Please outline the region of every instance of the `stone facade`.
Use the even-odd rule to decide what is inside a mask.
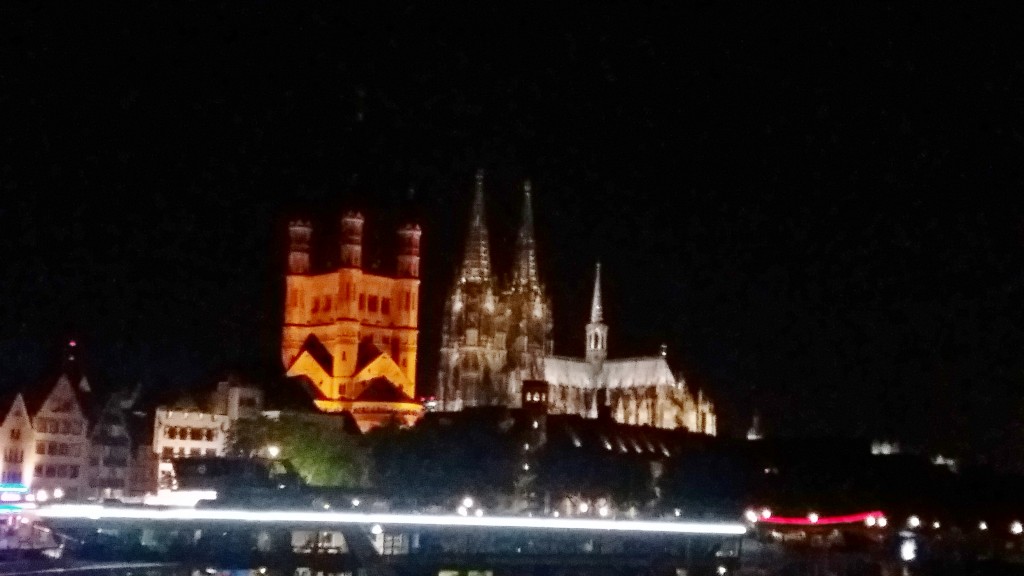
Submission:
[[[714,436],[717,430],[714,405],[701,391],[690,391],[682,377],[673,373],[664,352],[649,357],[608,359],[608,326],[603,323],[599,265],[595,281],[590,321],[585,328],[585,357],[577,358],[553,355],[551,305],[538,274],[529,182],[525,187],[522,222],[518,233],[511,284],[499,285],[491,267],[491,256],[486,221],[482,172],[478,173],[463,263],[446,305],[437,386],[438,411],[456,411],[471,407],[489,405],[520,406],[523,380],[545,380],[550,388],[547,403],[549,413],[596,417],[602,405],[610,410],[612,417],[621,424],[644,425],[670,429],[681,428]]]
[[[415,422],[423,408],[414,401],[418,334],[420,227],[415,225],[404,226],[398,230],[399,251],[395,277],[366,272],[362,265],[363,215],[349,211],[341,220],[340,265],[337,269],[321,272],[312,271],[309,252],[312,228],[308,222],[292,222],[289,228],[290,240],[281,354],[288,376],[307,379],[316,404],[324,412],[351,412],[362,427],[369,427],[393,417],[407,423]],[[397,394],[380,394],[380,378],[386,378]],[[386,395],[392,400],[380,402]]]

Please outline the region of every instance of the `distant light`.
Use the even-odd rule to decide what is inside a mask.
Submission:
[[[744,516],[748,522],[752,523],[756,523],[759,519],[759,515],[755,511],[751,509],[747,509],[744,514]]]
[[[279,446],[275,445],[267,445],[267,452],[270,458],[276,459],[280,454],[281,450]]]
[[[463,506],[459,506],[457,509],[457,513],[461,516],[465,516],[469,513],[467,507]]]
[[[77,342],[74,340],[70,340],[69,342],[69,346],[71,347],[75,347],[77,346]]]
[[[359,498],[353,498],[351,502],[351,503],[353,507],[357,507],[359,506],[361,502]]]
[[[878,527],[882,528],[886,527],[888,522],[886,517],[882,516],[878,517],[877,522]]]
[[[558,510],[554,510],[552,514],[553,517],[557,518],[561,515],[560,514]]]
[[[371,528],[371,533],[375,535],[379,535],[383,533],[383,529],[381,525],[379,524],[374,524]]]
[[[982,520],[979,524],[978,528],[982,531],[986,531],[988,528],[987,523],[983,521]]]
[[[587,513],[589,510],[589,504],[586,502],[581,502],[578,507],[579,512],[582,513]]]
[[[523,466],[523,470],[525,471],[529,471],[530,469],[530,467],[528,463],[524,463]]]
[[[903,540],[900,546],[900,558],[905,562],[910,562],[916,559],[917,546],[915,541],[911,539]]]
[[[323,505],[323,509],[325,510],[329,510],[331,507],[329,503],[324,503]]]
[[[528,451],[530,448],[530,444],[528,443],[524,443],[523,448],[524,451]]]
[[[722,576],[726,574],[728,570],[727,569],[724,565],[719,565],[716,570],[717,570],[717,575]]]
[[[473,507],[474,503],[474,499],[472,497],[466,496],[462,501],[462,506],[466,508],[469,508]]]
[[[59,487],[58,487],[53,490],[53,497],[56,499],[60,499],[64,497],[65,493],[63,489]]]
[[[677,508],[674,510],[674,514],[676,517],[680,517],[681,515],[681,509]]]
[[[812,512],[808,515],[808,519],[810,523],[815,524],[819,521],[819,516],[816,512]]]
[[[876,523],[876,520],[874,516],[867,516],[864,521],[866,526],[869,527],[874,527]]]
[[[933,529],[938,529],[942,526],[941,525],[939,521],[935,521],[932,525]]]
[[[42,489],[37,492],[36,497],[37,502],[45,502],[49,497],[48,492],[44,489]]]
[[[907,525],[911,528],[917,528],[921,526],[921,521],[919,517],[915,515],[911,515],[907,521]]]
[[[1024,525],[1019,521],[1014,521],[1011,525],[1010,530],[1012,534],[1016,535],[1020,535],[1024,530]]]
[[[478,517],[482,517],[484,514],[484,510],[481,508],[477,508],[474,513],[475,516]]]
[[[766,507],[767,508],[762,508],[761,513],[761,517],[766,520],[771,518],[772,514],[771,510],[770,509]]]

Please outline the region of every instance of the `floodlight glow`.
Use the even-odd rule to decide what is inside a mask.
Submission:
[[[887,525],[887,518],[883,516],[881,516],[877,518],[877,526],[881,528],[885,528]]]
[[[982,531],[986,531],[988,528],[987,523],[983,521],[981,523],[980,521],[978,528]]]
[[[932,526],[934,529],[938,529],[942,526],[941,525],[939,521],[934,521],[936,522],[933,522]]]
[[[748,522],[753,523],[758,522],[759,516],[753,509],[747,509],[744,514],[745,518]]]
[[[917,528],[921,526],[921,521],[919,517],[915,515],[913,515],[908,518],[907,523],[910,528]]]
[[[1015,521],[1011,524],[1010,529],[1011,533],[1015,535],[1020,535],[1024,530],[1024,525],[1019,521]]]
[[[865,518],[864,522],[867,527],[874,527],[876,523],[876,520],[874,516],[869,516]]]
[[[609,507],[606,505],[602,505],[598,508],[598,512],[599,516],[603,517],[607,517],[609,514]]]
[[[379,524],[374,524],[371,529],[371,533],[375,535],[379,535],[383,533],[383,529],[381,525]]]
[[[725,535],[744,535],[747,528],[737,523],[643,521],[531,517],[469,516],[368,513],[324,511],[263,510],[169,508],[165,509],[116,507],[108,508],[98,505],[56,504],[38,509],[34,514],[41,518],[133,520],[162,521],[230,521],[254,523],[339,524],[370,524],[423,526],[506,528],[563,529],[626,532]]]
[[[900,546],[900,557],[903,561],[908,562],[915,561],[917,549],[916,541],[909,539],[903,541]]]
[[[589,510],[589,504],[586,502],[581,502],[578,507],[580,513],[587,513]]]
[[[53,490],[53,496],[55,499],[59,499],[63,498],[65,494],[62,488],[58,487]]]
[[[815,524],[819,522],[820,516],[816,513],[813,512],[808,515],[807,519],[811,524]]]
[[[478,517],[482,517],[484,514],[484,512],[482,508],[478,508],[474,511],[474,515]]]
[[[464,498],[461,505],[467,508],[471,508],[473,506],[474,502],[473,498],[467,496],[467,497]]]
[[[766,520],[770,519],[772,515],[771,509],[767,508],[763,508],[761,511],[761,517]]]
[[[457,513],[461,516],[465,516],[468,514],[468,510],[466,506],[459,506],[457,509]]]

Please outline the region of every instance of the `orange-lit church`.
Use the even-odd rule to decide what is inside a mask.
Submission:
[[[422,414],[423,407],[414,400],[418,328],[420,243],[421,229],[416,225],[405,225],[398,230],[398,251],[395,277],[372,274],[362,269],[363,215],[350,211],[341,219],[340,267],[327,271],[313,271],[310,260],[310,247],[313,231],[310,223],[299,221],[289,224],[289,247],[282,341],[282,358],[288,376],[305,380],[318,408],[326,412],[349,412],[363,431],[393,420],[406,425],[414,423]]]

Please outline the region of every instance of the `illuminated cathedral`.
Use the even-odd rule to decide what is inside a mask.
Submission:
[[[478,171],[463,261],[445,307],[437,390],[438,410],[457,411],[468,407],[492,405],[518,406],[524,380],[544,380],[548,386],[548,413],[573,414],[594,418],[602,411],[610,413],[618,423],[671,429],[678,428],[713,435],[717,432],[714,405],[701,391],[692,391],[681,376],[671,371],[664,349],[656,356],[619,359],[608,359],[608,326],[603,323],[599,264],[595,278],[590,320],[583,330],[586,354],[582,359],[553,355],[551,302],[538,275],[530,183],[524,186],[522,215],[516,241],[511,280],[507,285],[499,284],[492,267],[484,203],[483,173]]]

